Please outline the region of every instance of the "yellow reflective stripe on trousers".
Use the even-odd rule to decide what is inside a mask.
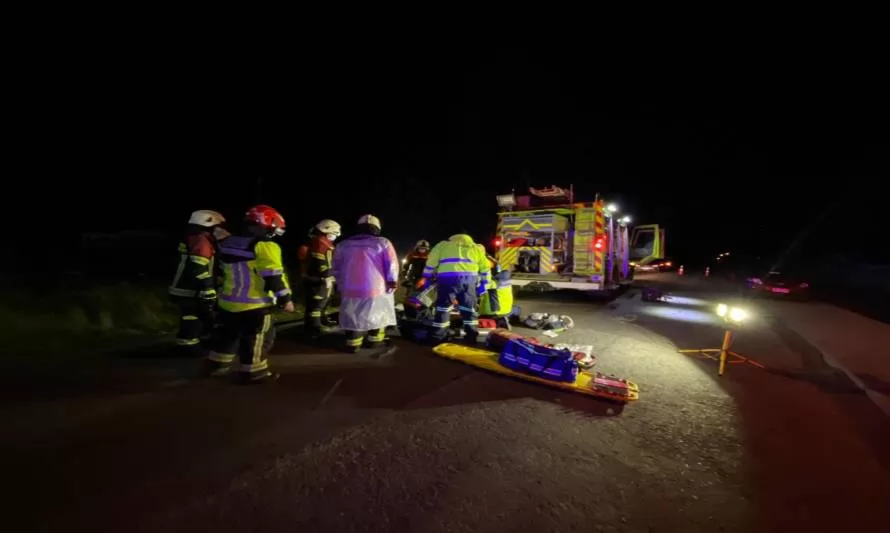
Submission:
[[[223,364],[229,364],[233,362],[235,358],[235,354],[227,354],[211,351],[208,355],[208,360],[218,363]]]
[[[347,338],[346,341],[346,345],[351,347],[360,346],[362,345],[363,341],[363,337],[357,337],[359,338],[351,339]]]
[[[271,314],[266,314],[264,317],[262,330],[256,337],[253,348],[252,362],[255,367],[262,359],[263,355],[263,346],[265,337],[271,326]]]
[[[385,331],[381,330],[380,332],[374,335],[369,335],[367,339],[371,342],[379,342],[384,340],[385,336]]]
[[[271,322],[272,318],[271,314],[266,314],[263,319],[263,325],[261,330],[257,335],[254,343],[252,347],[252,360],[250,364],[244,364],[242,363],[237,365],[237,371],[247,373],[256,373],[268,369],[269,365],[268,360],[263,358],[264,354],[264,346],[265,338],[271,328]]]
[[[249,373],[254,373],[262,371],[268,369],[269,365],[267,360],[263,360],[262,362],[253,364],[238,364],[236,368],[238,372]]]

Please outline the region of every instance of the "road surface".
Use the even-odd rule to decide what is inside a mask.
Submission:
[[[734,365],[719,379],[714,361],[678,354],[676,348],[717,346],[721,336],[710,309],[724,294],[701,282],[653,277],[648,284],[672,283],[673,304],[643,304],[636,289],[611,303],[592,302],[565,293],[535,295],[518,301],[524,312],[556,312],[573,316],[577,326],[556,340],[594,346],[599,370],[634,379],[641,387],[641,400],[626,406],[573,395],[479,371],[432,355],[429,348],[397,341],[397,353],[377,360],[307,346],[294,330],[282,332],[272,361],[284,374],[277,384],[239,388],[221,381],[192,379],[193,362],[156,358],[122,359],[98,372],[85,371],[73,385],[48,377],[37,382],[4,381],[3,502],[10,531],[313,531],[521,532],[528,531],[840,531],[854,526],[878,531],[890,521],[890,422],[847,375],[827,365],[816,350],[768,312],[756,312],[735,348],[767,366]]]

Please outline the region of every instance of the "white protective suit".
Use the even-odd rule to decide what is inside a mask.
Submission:
[[[394,284],[398,281],[399,263],[397,255],[390,241],[383,237],[366,234],[362,234],[344,240],[336,247],[333,257],[333,274],[341,294],[341,302],[339,308],[339,324],[344,330],[365,331],[397,325],[394,303],[394,294],[387,291],[387,282]]]

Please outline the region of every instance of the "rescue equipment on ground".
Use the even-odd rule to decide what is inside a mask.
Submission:
[[[451,343],[444,343],[434,347],[433,352],[442,357],[462,362],[481,369],[567,391],[624,403],[639,399],[639,390],[637,385],[630,381],[598,372],[579,371],[576,380],[572,383],[548,380],[537,376],[503,367],[498,361],[500,354],[495,351]]]
[[[647,302],[667,302],[667,296],[659,289],[652,287],[644,287],[641,292],[641,300]]]
[[[554,333],[558,333],[574,327],[574,321],[569,315],[559,315],[543,313],[531,313],[522,323],[528,327],[534,329],[549,331]]]
[[[426,283],[419,289],[415,289],[408,294],[403,303],[403,309],[399,314],[399,329],[403,337],[412,340],[421,340],[429,338],[435,321],[435,306],[438,284],[435,282]],[[478,327],[481,333],[500,328],[507,331],[510,327],[509,320],[518,310],[518,306],[511,306],[511,313],[490,318],[480,318]],[[462,323],[460,315],[457,311],[456,304],[451,313],[451,323],[448,329],[460,332]]]
[[[503,329],[498,329],[489,333],[486,342],[488,347],[501,351],[511,339],[522,339],[531,343],[559,349],[567,349],[572,352],[573,357],[581,369],[588,369],[593,367],[596,363],[596,357],[592,354],[593,348],[588,345],[578,345],[556,344],[557,345],[544,344],[533,337],[526,337],[518,333]]]
[[[509,340],[500,353],[499,362],[504,367],[544,379],[559,382],[574,383],[578,375],[579,368],[571,352],[567,350],[559,350],[517,338]]]

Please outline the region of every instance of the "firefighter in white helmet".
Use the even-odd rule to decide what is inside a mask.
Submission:
[[[407,255],[404,261],[404,273],[405,285],[413,288],[422,277],[423,272],[430,250],[430,243],[426,240],[419,240],[412,251]]]
[[[323,314],[332,294],[334,279],[332,272],[332,259],[334,248],[333,242],[341,235],[341,226],[333,220],[324,219],[309,230],[310,242],[305,250],[305,258],[301,257],[301,269],[305,310],[306,326],[310,333],[317,334],[324,332],[324,327],[332,325]]]
[[[358,352],[363,345],[374,347],[384,343],[386,327],[396,325],[394,294],[398,286],[399,261],[392,243],[381,235],[381,221],[375,215],[364,215],[358,221],[358,234],[342,241],[334,253],[333,268],[341,298],[339,318],[339,324],[345,330],[347,351]]]
[[[180,307],[180,319],[179,328],[176,338],[176,344],[190,350],[199,346],[202,336],[209,335],[212,328],[213,316],[217,298],[214,265],[218,242],[230,234],[222,227],[226,220],[219,212],[208,210],[199,210],[192,213],[189,219],[184,238],[179,245],[179,264],[172,282],[168,289],[171,300]]]

